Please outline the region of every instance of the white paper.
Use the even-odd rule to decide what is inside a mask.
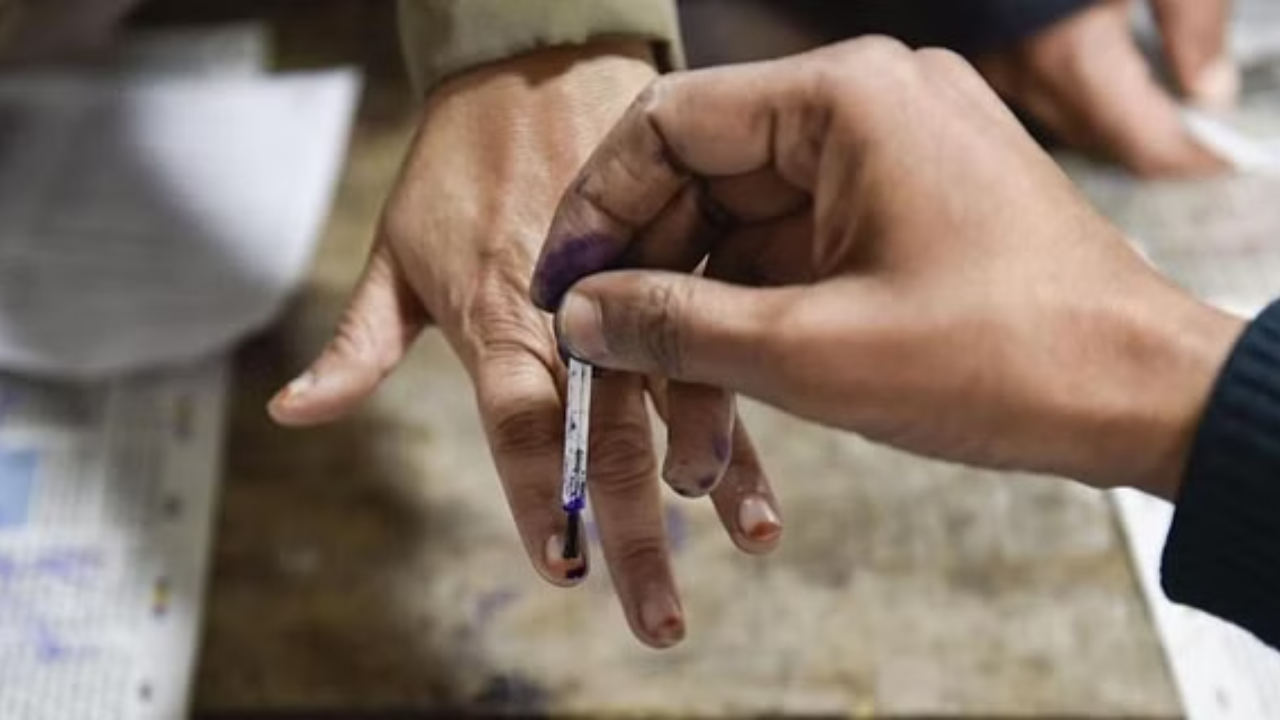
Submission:
[[[219,361],[122,380],[76,384],[33,381],[0,374],[0,718],[28,720],[169,720],[186,716],[192,669],[197,646],[222,445],[226,383],[225,362]]]
[[[189,77],[201,76],[214,77],[261,75],[269,65],[271,45],[266,25],[250,22],[211,27],[132,31],[121,45],[113,59],[112,69],[133,74],[179,74]]]
[[[1113,498],[1127,535],[1136,570],[1166,652],[1188,720],[1257,720],[1280,717],[1280,655],[1243,630],[1196,610],[1169,602],[1160,586],[1160,562],[1162,550],[1172,517],[1172,505],[1133,491],[1117,491]]]
[[[270,322],[306,271],[343,162],[359,83],[350,70],[309,74],[250,78],[194,78],[152,75],[118,78],[44,75],[0,80],[0,366],[43,375],[93,377],[209,356]]]

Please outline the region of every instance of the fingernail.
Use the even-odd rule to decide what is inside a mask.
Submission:
[[[606,349],[598,306],[590,300],[571,291],[564,299],[557,317],[558,340],[575,356],[588,361],[601,359],[605,354]]]
[[[316,385],[316,375],[313,371],[309,370],[288,384],[277,396],[272,404],[289,404],[293,402],[298,398],[310,392]]]
[[[740,528],[747,537],[756,542],[769,542],[777,538],[782,532],[781,520],[770,504],[762,496],[753,495],[744,499],[740,505],[738,518]]]
[[[1221,111],[1231,109],[1237,102],[1241,88],[1241,78],[1239,66],[1226,54],[1210,63],[1202,70],[1189,89],[1190,99],[1197,105],[1205,109]]]
[[[640,610],[640,619],[643,630],[655,643],[662,647],[669,647],[683,640],[685,630],[681,611],[673,596],[669,593],[660,591],[651,594],[643,600]]]
[[[565,541],[561,535],[557,534],[548,538],[544,548],[544,560],[547,567],[552,574],[559,575],[569,580],[577,580],[582,578],[586,575],[587,569],[585,558],[581,553],[576,557],[564,558]]]

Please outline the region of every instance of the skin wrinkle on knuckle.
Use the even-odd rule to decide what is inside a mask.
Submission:
[[[637,569],[647,566],[655,570],[659,568],[666,553],[666,546],[661,536],[649,535],[629,536],[620,539],[611,552],[610,565],[627,569],[628,577],[643,581],[645,578],[638,578],[633,574]]]
[[[593,428],[591,455],[593,491],[608,496],[617,495],[627,497],[646,490],[652,482],[656,469],[648,429],[635,422],[618,421]]]
[[[365,313],[352,310],[347,312],[337,329],[331,345],[338,356],[343,357],[359,365],[375,369],[379,377],[385,377],[394,368],[395,363],[374,339],[377,335],[371,321]]]
[[[556,452],[562,440],[562,432],[558,416],[543,409],[520,401],[499,402],[489,406],[492,419],[489,423],[492,450],[495,454],[523,457]]]
[[[634,328],[633,340],[638,345],[635,349],[655,364],[658,371],[668,377],[675,378],[684,377],[684,339],[677,316],[685,308],[692,307],[692,287],[684,283],[662,282],[648,289],[640,307],[634,311],[631,322],[619,325],[624,328]]]

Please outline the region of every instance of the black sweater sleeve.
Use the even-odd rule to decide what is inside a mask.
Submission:
[[[1233,350],[1217,382],[1195,438],[1162,561],[1162,585],[1172,600],[1196,607],[1248,629],[1272,647],[1280,648],[1280,302],[1275,302],[1251,323]]]
[[[791,16],[807,22],[810,29],[829,42],[870,33],[891,35],[910,45],[947,47],[969,55],[1002,49],[1036,34],[1071,15],[1088,7],[1095,0],[860,0],[856,2],[827,0],[774,0],[780,5],[785,5]]]

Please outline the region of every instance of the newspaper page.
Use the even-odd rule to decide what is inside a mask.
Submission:
[[[222,447],[226,374],[222,359],[193,366],[120,380],[79,384],[38,382],[0,374],[0,717],[9,720],[170,720],[185,716],[198,635]]]

